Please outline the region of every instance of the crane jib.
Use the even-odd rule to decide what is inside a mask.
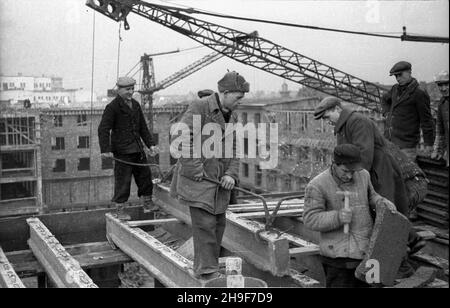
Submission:
[[[131,12],[165,26],[198,42],[228,57],[244,64],[249,65],[267,72],[332,96],[338,97],[344,101],[358,105],[372,111],[380,112],[380,100],[385,89],[378,85],[364,80],[269,41],[258,36],[256,32],[248,34],[229,28],[182,14],[178,11],[142,1],[124,0],[88,0],[86,5],[99,12],[117,21],[125,21],[127,16]]]

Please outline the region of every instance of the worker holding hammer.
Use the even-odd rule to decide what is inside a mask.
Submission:
[[[371,183],[369,172],[361,167],[361,152],[357,146],[349,144],[340,144],[334,150],[333,164],[329,168],[317,176],[307,185],[305,193],[305,209],[303,217],[305,226],[310,229],[321,233],[319,244],[322,262],[325,274],[327,288],[340,287],[356,288],[361,287],[368,287],[368,284],[355,278],[355,270],[364,257],[368,248],[373,226],[373,221],[370,211],[380,203],[384,203],[391,211],[396,211],[395,205],[387,199],[376,193]]]

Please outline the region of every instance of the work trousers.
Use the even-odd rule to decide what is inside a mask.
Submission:
[[[145,196],[152,196],[153,186],[150,168],[147,166],[135,166],[116,161],[115,160],[114,171],[115,184],[114,187],[114,196],[111,202],[120,203],[125,203],[128,199],[130,195],[131,180],[133,176],[138,187],[138,197]],[[130,154],[115,154],[114,157],[121,160],[128,162],[142,164],[146,164],[147,160],[144,154],[138,153],[134,153]]]
[[[417,147],[413,147],[415,148],[404,148],[400,150],[408,157],[408,158],[414,162],[416,161],[418,151]]]
[[[224,233],[226,222],[225,213],[214,215],[200,208],[194,207],[189,207],[191,216],[194,250],[194,273],[197,275],[219,272],[219,260],[222,238]]]
[[[355,272],[356,268],[349,269],[331,265],[332,264],[322,263],[324,269],[326,280],[326,288],[366,288],[370,286],[368,284],[360,280],[355,277]]]

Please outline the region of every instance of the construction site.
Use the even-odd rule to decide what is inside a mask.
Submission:
[[[106,107],[60,107],[42,108],[30,97],[19,96],[15,107],[0,105],[0,288],[226,288],[323,288],[327,283],[321,257],[321,233],[306,227],[304,220],[306,185],[333,163],[333,151],[337,145],[335,132],[326,119],[315,119],[315,109],[327,95],[340,99],[346,107],[371,119],[380,131],[384,131],[386,120],[382,112],[381,101],[388,87],[352,75],[261,37],[257,31],[250,33],[204,20],[201,16],[214,13],[178,6],[156,4],[151,1],[127,0],[83,0],[89,13],[112,24],[132,33],[134,27],[126,18],[136,15],[145,23],[156,23],[211,50],[209,54],[158,80],[159,68],[154,66],[154,59],[181,52],[177,50],[143,54],[126,76],[139,79],[135,98],[140,104],[149,130],[158,151],[147,158],[152,175],[153,199],[158,211],[147,211],[138,195],[136,181],[132,180],[130,197],[124,209],[128,219],[122,219],[111,201],[114,194],[114,159],[102,156],[97,130]],[[272,96],[244,98],[235,111],[239,124],[278,124],[277,166],[271,169],[261,168],[261,163],[265,161],[258,144],[253,145],[248,134],[244,136],[243,158],[239,160],[239,185],[234,188],[236,201],[228,206],[225,214],[226,224],[220,249],[219,266],[222,277],[212,281],[200,279],[194,270],[194,235],[189,207],[171,195],[171,180],[178,161],[171,153],[171,127],[181,119],[192,102],[200,97],[162,104],[158,92],[170,87],[225,58],[280,78],[280,91]],[[448,288],[449,231],[448,166],[444,159],[433,159],[425,153],[422,139],[416,162],[428,180],[426,196],[417,207],[417,217],[403,226],[391,212],[378,212],[369,258],[382,260],[382,269],[374,288]],[[402,258],[402,249],[406,250],[406,240],[392,234],[407,234],[409,226],[426,241],[426,246],[408,257],[416,273],[407,278],[396,278]],[[448,48],[448,37],[410,35],[404,30],[398,41],[439,43]],[[104,89],[109,104],[118,94],[117,86]],[[287,82],[301,86],[298,92],[290,91]],[[366,275],[368,268],[358,267],[359,275]],[[431,98],[431,105],[437,105],[440,98]],[[252,145],[256,151],[256,159],[250,156]],[[392,220],[399,224],[387,224]]]

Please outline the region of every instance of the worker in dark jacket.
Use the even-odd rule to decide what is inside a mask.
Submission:
[[[132,98],[134,92],[135,80],[128,77],[120,77],[117,82],[117,97],[106,106],[100,123],[98,129],[99,141],[102,157],[107,158],[115,158],[114,174],[115,180],[113,201],[116,205],[118,210],[118,215],[122,218],[126,217],[123,212],[123,204],[128,200],[130,193],[131,178],[133,175],[138,188],[138,195],[143,201],[144,207],[148,210],[155,210],[155,206],[152,201],[152,197],[153,185],[151,176],[151,172],[148,166],[132,165],[135,164],[147,164],[146,154],[155,151],[155,144],[149,131],[141,108],[138,102]],[[150,151],[145,149],[143,143],[147,147]]]
[[[382,100],[383,113],[386,118],[385,133],[385,137],[401,148],[400,149],[413,160],[415,160],[417,155],[417,150],[420,140],[420,130],[422,130],[423,139],[425,144],[425,151],[431,155],[432,148],[434,141],[434,125],[430,105],[430,99],[427,93],[420,88],[416,79],[412,78],[411,71],[411,63],[402,61],[395,64],[390,71],[390,76],[394,75],[398,83],[392,87],[392,89],[383,95]]]
[[[211,92],[201,95],[203,99],[192,102],[175,130],[190,130],[172,141],[172,147],[176,148],[175,140],[181,140],[181,145],[189,157],[180,156],[172,180],[170,193],[172,197],[178,198],[181,204],[189,207],[192,227],[194,250],[194,273],[200,279],[207,280],[220,277],[219,268],[219,258],[222,239],[225,230],[226,220],[225,213],[230,201],[232,189],[239,183],[239,163],[236,156],[236,133],[232,130],[226,130],[227,123],[235,124],[238,118],[234,112],[240,101],[249,90],[249,85],[242,76],[235,72],[228,72],[218,83],[219,93]],[[219,155],[209,155],[203,151],[205,147],[212,148],[208,141],[213,137],[200,133],[207,128],[216,130],[223,133],[215,143],[220,145]],[[211,182],[204,179],[205,177],[216,180],[220,185]],[[231,158],[223,154],[230,151],[234,154]],[[228,136],[232,137],[232,144],[227,142]],[[197,143],[200,153],[196,153]]]
[[[438,108],[436,127],[436,137],[433,152],[430,158],[439,160],[445,158],[448,168],[449,164],[449,74],[446,70],[436,76],[436,82],[442,95],[442,97],[439,103]]]

